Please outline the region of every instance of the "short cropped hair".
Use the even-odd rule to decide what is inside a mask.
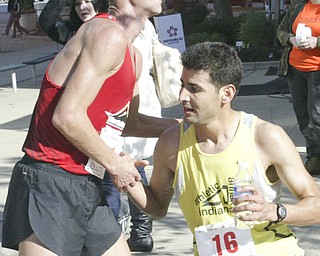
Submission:
[[[235,49],[227,44],[219,42],[203,42],[205,43],[200,43],[190,46],[186,51],[182,53],[181,60],[182,58],[182,64],[184,68],[191,69],[199,71],[202,70],[208,72],[211,78],[213,83],[219,91],[220,88],[229,84],[233,84],[236,88],[237,92],[239,91],[241,82],[243,69],[241,61]]]

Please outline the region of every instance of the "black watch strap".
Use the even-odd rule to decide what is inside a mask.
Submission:
[[[276,204],[277,206],[276,211],[278,219],[277,220],[272,222],[272,224],[276,224],[280,223],[283,219],[285,219],[287,215],[287,211],[285,207],[286,206],[281,205],[283,204],[278,203]]]

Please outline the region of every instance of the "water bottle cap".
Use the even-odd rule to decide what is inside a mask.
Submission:
[[[246,161],[239,161],[238,164],[239,169],[248,169],[248,162]]]

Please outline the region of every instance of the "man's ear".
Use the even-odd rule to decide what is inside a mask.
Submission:
[[[221,102],[225,104],[231,102],[235,96],[236,92],[236,88],[233,84],[229,84],[225,86],[223,86],[220,90],[221,98]]]

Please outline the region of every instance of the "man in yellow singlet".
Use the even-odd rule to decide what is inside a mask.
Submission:
[[[320,192],[314,180],[306,170],[292,141],[281,127],[262,120],[254,115],[232,109],[231,104],[239,89],[242,76],[242,64],[235,50],[227,44],[208,42],[191,46],[182,55],[183,72],[181,78],[182,85],[180,93],[180,99],[185,119],[180,125],[170,128],[162,134],[156,146],[154,154],[154,167],[149,186],[140,184],[128,190],[128,194],[139,207],[154,219],[158,219],[166,215],[171,198],[175,192],[182,211],[195,240],[194,247],[195,255],[223,255],[224,250],[235,255],[282,256],[304,256],[304,250],[298,246],[297,239],[287,225],[311,225],[320,223]],[[243,186],[242,191],[251,193],[237,199],[233,199],[234,177],[238,170],[238,162],[246,160],[255,185]],[[244,221],[254,221],[253,229],[239,230],[234,226],[234,213],[251,210],[252,214],[239,218]],[[297,199],[294,204],[281,203],[281,185],[285,184]],[[240,204],[244,202],[250,202],[250,204]]]

